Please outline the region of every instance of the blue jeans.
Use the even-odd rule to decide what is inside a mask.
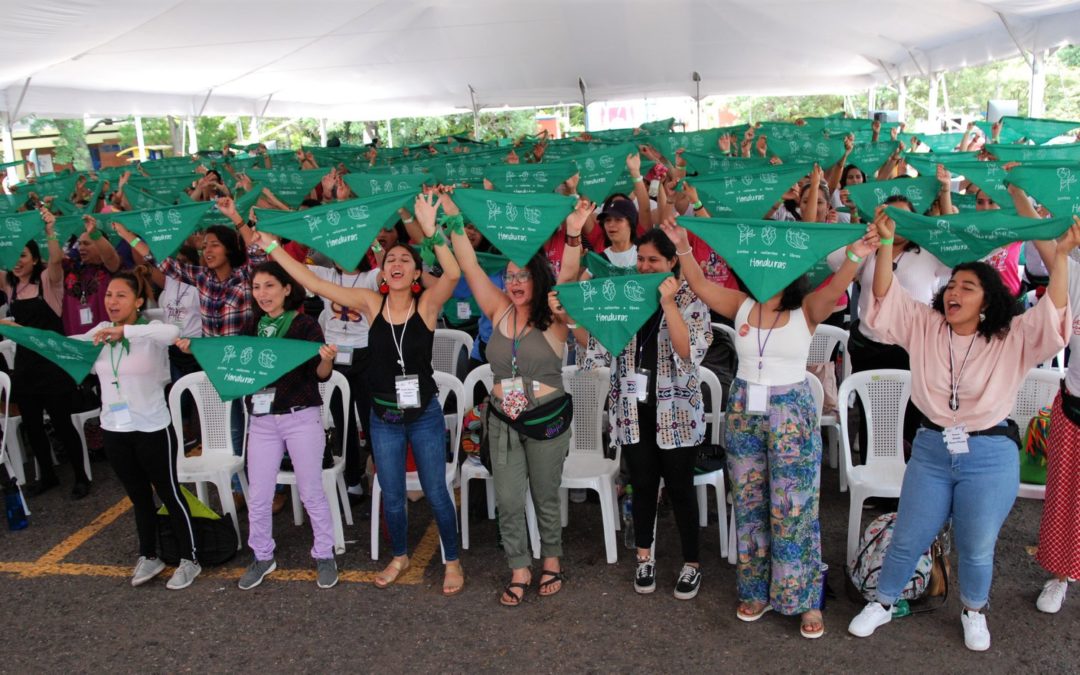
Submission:
[[[878,584],[878,601],[885,605],[893,604],[913,574],[919,557],[926,551],[951,514],[953,521],[953,533],[959,560],[959,584],[963,606],[974,610],[981,609],[987,602],[992,579],[994,551],[999,530],[1010,511],[1018,493],[1019,479],[1018,451],[1015,442],[1004,436],[973,436],[968,439],[969,453],[950,455],[940,432],[920,427],[915,438],[903,483],[898,514],[891,544],[887,552]]]
[[[383,507],[395,557],[407,555],[407,521],[405,480],[406,446],[410,444],[423,491],[433,511],[448,562],[458,559],[457,529],[455,505],[446,486],[446,428],[442,410],[437,397],[433,397],[417,420],[411,423],[392,424],[382,421],[374,411],[370,415],[370,435],[377,474],[382,491]]]

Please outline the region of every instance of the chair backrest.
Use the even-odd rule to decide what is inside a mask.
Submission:
[[[610,368],[602,367],[590,370],[581,370],[576,366],[565,366],[562,370],[563,387],[573,398],[573,406],[574,414],[569,452],[603,456],[604,452],[602,435],[605,403],[610,387]]]
[[[889,462],[904,464],[903,441],[903,423],[910,392],[911,375],[909,371],[885,369],[864,371],[850,375],[840,386],[838,395],[841,430],[841,441],[844,447],[845,463],[848,470],[852,469],[849,429],[849,409],[847,404],[852,393],[858,395],[863,404],[867,430],[867,448],[863,449],[867,464]]]
[[[193,397],[200,421],[202,452],[204,456],[210,453],[233,454],[231,432],[231,410],[233,403],[222,401],[204,371],[186,375],[178,380],[173,386],[169,395],[169,405],[174,429],[182,445],[184,441],[181,399],[186,392]],[[178,466],[183,467],[184,455],[180,453]],[[246,454],[246,437],[241,451]]]
[[[6,362],[9,369],[13,369],[16,350],[16,343],[13,341],[8,339],[0,340],[0,356],[2,356]]]
[[[723,392],[721,384],[717,376],[709,369],[703,366],[698,369],[703,396],[707,390],[709,402],[705,412],[705,420],[709,427],[709,442],[714,445],[719,444],[724,423],[725,405],[722,396]]]
[[[1063,375],[1065,372],[1065,350],[1063,349],[1057,354],[1036,367],[1043,369],[1054,370]]]
[[[0,421],[0,451],[0,465],[5,465],[7,461],[6,443],[8,430],[8,422],[11,388],[11,383],[9,375],[0,371],[0,403],[3,407],[0,416],[2,416],[2,421]],[[9,467],[8,476],[14,476],[15,472]]]
[[[333,370],[328,381],[319,383],[319,392],[322,400],[321,411],[322,422],[324,430],[332,428],[333,422],[331,403],[335,392],[340,392],[341,398],[341,420],[348,420],[347,414],[351,409],[351,392],[349,382],[343,373]],[[348,429],[348,423],[343,425]],[[342,430],[342,436],[347,432]]]
[[[815,404],[816,415],[815,424],[820,425],[824,402],[824,389],[822,384],[818,377],[813,372],[807,371],[807,378]]]
[[[1042,407],[1051,405],[1057,392],[1059,391],[1062,375],[1057,369],[1050,369],[1036,368],[1029,371],[1017,393],[1013,408],[1010,417],[1018,424],[1022,440],[1023,439],[1030,421],[1039,412]]]
[[[443,414],[446,426],[450,433],[450,440],[453,466],[457,466],[459,457],[462,421],[464,416],[466,393],[463,383],[453,375],[443,372],[437,371],[433,374],[438,390],[438,398],[440,406],[445,406],[450,393],[454,394],[455,405],[453,414]]]
[[[714,330],[719,330],[722,332],[727,334],[733,343],[737,335],[734,328],[725,324],[717,322],[712,322],[710,327]]]
[[[465,350],[466,358],[473,350],[473,338],[466,332],[454,329],[437,328],[435,332],[432,353],[432,365],[434,370],[456,376],[458,371],[458,363],[461,350]]]
[[[840,345],[842,364],[842,375],[841,380],[849,374],[847,347],[849,333],[842,329],[831,325],[819,324],[815,330],[809,351],[807,361],[807,365],[820,364],[829,362],[834,351],[838,344]]]
[[[477,384],[481,382],[489,393],[493,387],[493,376],[490,364],[484,364],[471,371],[463,382],[464,392],[464,410],[467,411],[473,408],[477,403],[474,398],[474,392]]]

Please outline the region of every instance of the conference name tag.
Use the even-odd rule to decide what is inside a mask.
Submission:
[[[622,388],[625,394],[631,398],[635,398],[640,403],[648,403],[649,397],[649,390],[650,370],[638,368],[632,375],[622,378]]]
[[[337,348],[337,352],[334,361],[335,364],[348,366],[352,364],[353,358],[353,347],[338,345]]]
[[[470,304],[467,302],[456,302],[456,314],[458,320],[467,320],[471,318],[472,313]]]
[[[403,409],[408,408],[416,408],[420,407],[420,390],[419,379],[417,375],[403,375],[395,377],[395,386],[397,402],[398,407]]]
[[[80,323],[82,325],[88,325],[93,323],[93,313],[91,308],[84,306],[79,309]]]
[[[276,391],[276,388],[267,388],[258,391],[252,395],[252,414],[257,416],[270,414]]]
[[[115,423],[124,426],[129,425],[133,422],[130,409],[126,400],[121,400],[116,402],[109,404],[109,411]]]
[[[968,441],[969,435],[966,431],[966,424],[958,424],[944,429],[942,433],[949,453],[954,455],[959,454],[965,454],[969,452]]]
[[[768,385],[760,384],[748,383],[747,394],[746,412],[752,414],[763,414],[766,412],[768,405],[769,389]]]

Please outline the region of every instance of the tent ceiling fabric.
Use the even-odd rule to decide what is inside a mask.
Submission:
[[[13,110],[27,78],[32,78],[19,113],[47,116],[199,114],[231,114],[289,116],[365,119],[468,110],[470,83],[482,107],[545,105],[579,102],[578,76],[588,84],[588,100],[693,95],[692,70],[701,73],[701,94],[790,94],[856,91],[895,77],[978,64],[1019,54],[1013,36],[1029,51],[1080,40],[1080,3],[1057,0],[913,0],[877,4],[862,0],[736,0],[731,2],[610,0],[431,0],[424,2],[217,0],[0,0],[0,110]]]

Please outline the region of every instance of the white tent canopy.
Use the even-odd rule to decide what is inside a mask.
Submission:
[[[302,116],[335,119],[367,119],[468,110],[472,85],[481,108],[581,102],[578,79],[585,80],[589,101],[694,94],[691,71],[701,74],[701,94],[845,93],[889,82],[901,75],[917,76],[1043,50],[1080,39],[1080,2],[1056,0],[910,0],[876,3],[863,0],[606,1],[602,0],[445,0],[378,2],[367,0],[38,0],[31,2],[0,0],[0,109],[9,116],[208,115]]]

